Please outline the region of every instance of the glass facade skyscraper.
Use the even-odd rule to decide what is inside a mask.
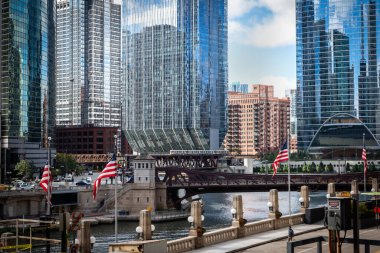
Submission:
[[[123,129],[134,151],[147,152],[167,152],[171,150],[198,150],[219,149],[226,133],[226,96],[228,67],[227,62],[227,0],[123,0],[123,50],[125,77],[124,103],[125,117],[123,117]]]
[[[21,148],[22,143],[33,142],[42,147],[47,147],[47,137],[53,135],[55,112],[55,23],[55,1],[29,0],[0,0],[0,68],[1,126],[2,170],[5,158],[16,154],[16,150]],[[16,162],[19,157],[15,157],[11,162]]]
[[[75,126],[90,125],[104,127],[120,127],[121,101],[120,103],[121,91],[121,6],[112,0],[57,0],[57,7],[57,120],[57,126]]]
[[[380,0],[296,0],[297,61],[297,99],[298,145],[299,149],[307,149],[313,137],[324,122],[330,117],[338,113],[346,113],[358,117],[374,135],[379,141],[380,137],[380,109],[379,76],[380,48],[377,41],[380,34]]]

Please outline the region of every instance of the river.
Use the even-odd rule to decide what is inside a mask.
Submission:
[[[232,221],[231,209],[233,196],[238,194],[242,195],[244,212],[244,217],[248,222],[267,218],[268,212],[267,204],[269,196],[269,192],[254,192],[250,193],[211,193],[202,195],[204,206],[204,214],[205,219],[203,225],[207,231],[230,226]],[[186,219],[182,221],[176,221],[161,223],[154,223],[156,228],[153,234],[153,239],[164,239],[171,240],[187,236],[188,232],[190,226]],[[108,252],[108,244],[114,241],[114,224],[95,226],[91,227],[91,234],[97,239],[92,252],[99,253]],[[118,233],[119,242],[137,239],[137,234],[135,230],[139,222],[119,222]],[[326,204],[326,192],[310,193],[310,206],[314,207]],[[284,215],[288,214],[288,192],[279,192],[279,198],[280,210]],[[292,213],[298,212],[300,205],[298,200],[300,196],[298,192],[291,192],[291,201]]]

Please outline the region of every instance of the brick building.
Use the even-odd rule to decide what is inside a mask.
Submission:
[[[121,139],[117,127],[108,127],[80,126],[76,127],[72,126],[73,127],[56,127],[56,139],[55,143],[57,152],[61,153],[80,154],[103,154],[112,153],[114,150],[114,135],[117,134],[118,136],[118,150],[123,154],[133,153],[127,141],[123,135]]]
[[[246,94],[235,92],[228,92],[228,115],[229,119],[228,126],[228,131],[224,141],[225,148],[235,155],[241,155],[258,156],[263,153],[278,149],[282,145],[286,139],[290,121],[290,101],[286,98],[274,98],[273,85],[260,85],[251,85],[251,92]]]

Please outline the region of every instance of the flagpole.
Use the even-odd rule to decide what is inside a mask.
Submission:
[[[115,187],[115,240],[116,244],[118,241],[118,213],[117,196],[117,188],[118,172],[118,168],[116,165]],[[117,136],[115,133],[114,137],[115,141],[115,161],[117,165]]]
[[[291,216],[292,215],[291,210],[291,193],[290,176],[290,131],[288,131],[287,138],[288,157],[287,163],[288,167],[288,193],[289,209],[289,216]]]
[[[52,176],[50,166],[50,160],[51,156],[50,151],[50,143],[52,138],[49,135],[48,140],[48,174],[47,191],[47,206],[46,215],[49,216],[51,215],[51,203],[50,205],[51,197],[51,190],[50,186],[52,181]]]
[[[367,163],[367,159],[366,161],[363,161],[363,166],[364,182],[364,192],[366,192],[366,164],[364,163]],[[363,155],[363,151],[365,147],[365,133],[363,133],[363,144],[362,157]]]

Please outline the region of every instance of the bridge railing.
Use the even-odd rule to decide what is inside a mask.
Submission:
[[[226,241],[231,240],[238,238],[238,234],[237,227],[229,227],[227,228],[220,229],[213,231],[204,233],[203,236],[203,246],[206,246],[215,244]]]
[[[187,237],[174,240],[170,241],[167,242],[167,253],[178,253],[193,250],[195,249],[195,242],[196,236],[187,236]]]
[[[304,218],[304,214],[301,213],[290,216],[289,215],[285,216],[284,216],[277,220],[276,229],[278,229],[289,226],[290,225],[295,225],[303,223]]]

